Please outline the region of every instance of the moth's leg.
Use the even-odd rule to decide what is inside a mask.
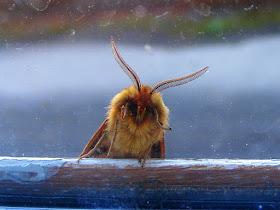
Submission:
[[[103,132],[102,136],[100,138],[93,149],[92,149],[87,153],[79,157],[77,163],[78,161],[78,164],[81,159],[90,157],[96,150],[101,144],[105,136],[105,132]]]
[[[121,119],[124,119],[126,117],[128,105],[128,101],[126,104],[121,107]]]
[[[140,152],[138,156],[138,163],[141,164],[141,159],[142,153]]]
[[[144,157],[143,161],[141,166],[142,166],[143,169],[145,163],[147,159],[149,154],[150,154],[152,146],[152,144],[150,144],[149,148],[148,148],[144,154],[145,154]]]
[[[162,126],[162,125],[158,120],[158,113],[156,109],[154,107],[153,111],[154,110],[156,117],[156,121],[159,127],[164,130],[172,130],[172,128],[170,127],[166,127]]]
[[[165,136],[164,131],[162,137],[162,138],[160,142],[160,151],[161,157],[159,158],[164,159],[165,159],[166,155],[165,157]]]
[[[137,157],[138,161],[138,163],[142,165],[141,163],[142,161],[143,156],[144,157],[146,153],[145,154],[146,150],[142,151],[140,151],[138,155],[138,159]]]
[[[113,138],[111,142],[110,147],[107,154],[107,158],[109,158],[110,154],[111,151],[114,143],[116,139],[117,130],[118,120],[116,122],[114,134]]]
[[[150,155],[151,158],[156,158],[165,159],[165,139],[164,135],[165,135],[164,131],[160,131],[162,132],[162,136],[160,137],[159,141],[158,141],[152,145],[152,147]]]

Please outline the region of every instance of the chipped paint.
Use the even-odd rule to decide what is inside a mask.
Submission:
[[[4,157],[0,157],[0,181],[5,180],[9,180],[18,183],[27,183],[38,182],[46,180],[58,172],[59,169],[62,165],[64,163],[62,159],[46,158],[22,158]]]
[[[55,158],[17,157],[0,157],[0,171],[4,166],[4,169],[7,165],[15,167],[24,167],[29,166],[32,164],[43,167],[71,167],[75,168],[86,167],[102,167],[107,166],[111,168],[113,167],[120,168],[135,168],[133,167],[141,168],[137,159],[98,159],[92,158],[84,159],[77,163],[77,159],[59,158]],[[145,168],[154,167],[152,168],[171,167],[178,167],[191,168],[196,167],[202,170],[208,170],[212,168],[216,168],[233,169],[243,167],[263,167],[267,166],[280,168],[280,160],[276,159],[150,159],[145,166]]]
[[[5,180],[10,180],[18,183],[37,182],[45,181],[57,173],[60,168],[70,167],[71,168],[93,168],[126,169],[136,169],[142,170],[138,162],[138,160],[134,159],[84,159],[77,163],[77,159],[49,158],[30,158],[26,157],[22,158],[8,157],[0,157],[0,181]],[[168,159],[162,160],[156,159],[152,159],[147,161],[144,169],[147,168],[181,168],[184,170],[226,170],[243,169],[245,168],[249,170],[253,168],[261,168],[265,167],[272,168],[275,170],[279,170],[280,166],[280,160],[273,159],[271,160],[265,160],[251,159],[247,160],[241,159]],[[99,176],[96,173],[95,176]]]

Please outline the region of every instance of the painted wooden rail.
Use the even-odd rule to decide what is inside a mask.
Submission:
[[[103,208],[227,208],[255,208],[260,209],[270,207],[280,207],[280,160],[251,160],[229,159],[184,159],[148,160],[143,169],[135,159],[84,159],[78,164],[76,159],[52,158],[22,158],[0,157],[0,206],[56,207]]]

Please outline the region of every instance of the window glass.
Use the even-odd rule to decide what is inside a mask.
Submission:
[[[280,13],[278,1],[267,3],[262,1],[98,1],[14,0],[16,1],[0,1],[0,152],[1,156],[77,157],[81,152],[90,138],[106,117],[107,107],[114,95],[133,84],[117,64],[112,54],[109,37],[113,36],[120,54],[138,75],[142,83],[153,86],[162,81],[187,75],[197,71],[209,65],[209,72],[198,79],[185,85],[162,91],[164,103],[170,108],[170,124],[172,131],[166,131],[166,148],[167,158],[279,158],[280,123],[279,72],[278,66],[280,55]]]

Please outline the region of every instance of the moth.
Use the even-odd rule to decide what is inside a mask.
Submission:
[[[168,118],[169,110],[165,105],[162,99],[161,91],[165,89],[185,84],[200,77],[208,70],[208,66],[201,70],[190,75],[175,79],[171,79],[160,83],[153,87],[141,83],[139,78],[129,65],[124,60],[120,55],[115,44],[113,37],[111,37],[111,45],[114,57],[119,65],[133,83],[133,86],[130,86],[114,96],[108,109],[107,117],[89,141],[80,155],[78,161],[84,158],[94,157],[97,158],[137,158],[143,168],[148,157],[155,158],[165,158],[165,139],[164,135],[166,130],[172,130],[168,123]]]

